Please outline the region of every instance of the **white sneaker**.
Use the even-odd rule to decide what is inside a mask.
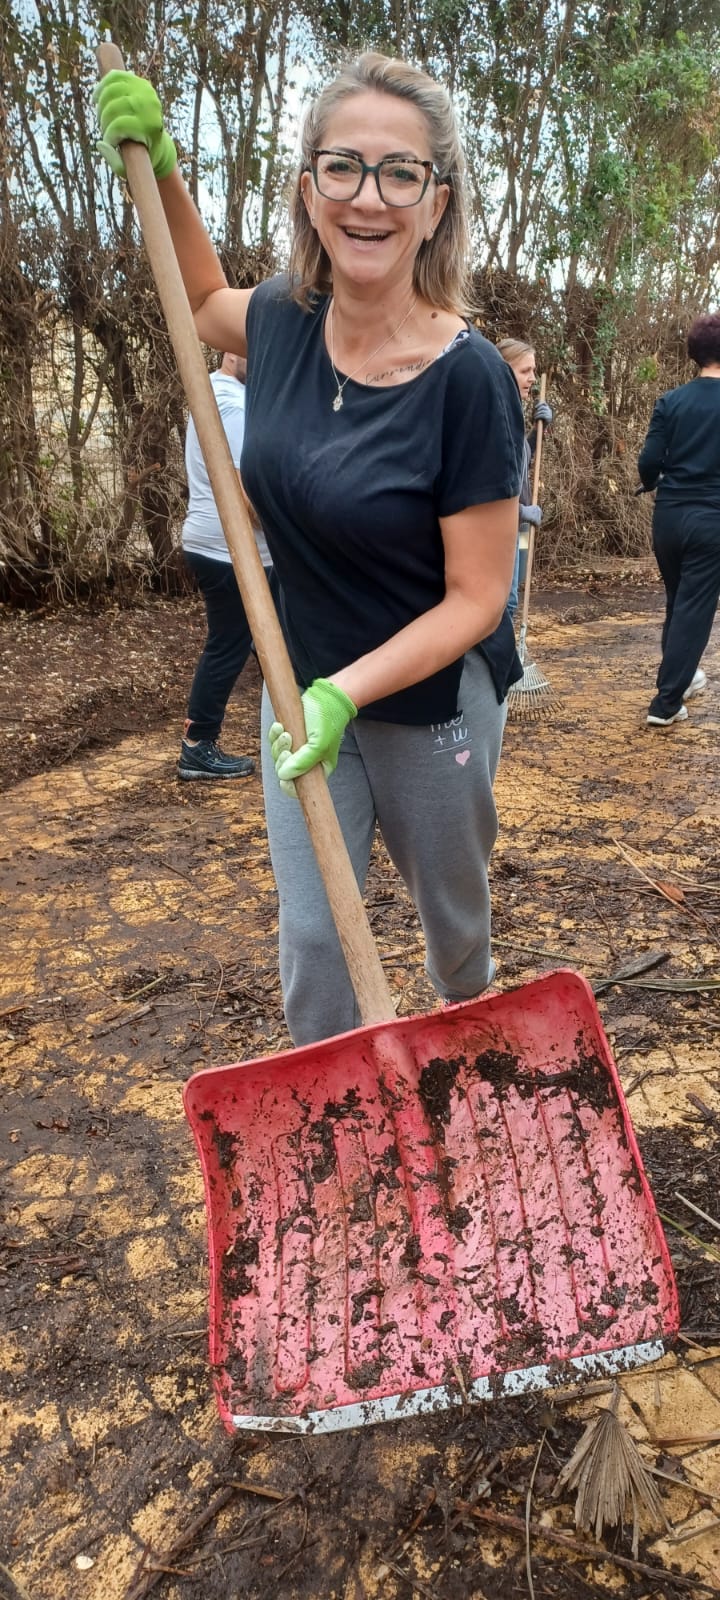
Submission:
[[[673,714],[666,717],[656,714],[648,714],[646,720],[648,724],[659,727],[667,727],[679,721],[687,720],[688,716],[687,706],[683,705]]]
[[[706,674],[702,668],[698,667],[688,687],[683,695],[683,700],[688,701],[696,695],[701,693],[705,690],[707,683],[707,678]]]

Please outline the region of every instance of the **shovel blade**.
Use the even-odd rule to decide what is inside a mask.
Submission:
[[[417,1017],[372,1026],[276,1056],[201,1072],[188,1081],[184,1099],[204,1174],[210,1258],[210,1355],[220,1416],[229,1430],[330,1431],[598,1376],[658,1358],[680,1324],[677,1296],[669,1255],[594,997],[584,978],[560,970],[511,992]]]

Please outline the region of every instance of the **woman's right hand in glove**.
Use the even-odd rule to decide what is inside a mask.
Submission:
[[[144,145],[148,150],[156,178],[161,179],[168,176],[178,162],[174,143],[163,127],[163,112],[157,93],[149,81],[125,70],[112,70],[106,74],[94,89],[93,96],[98,112],[102,136],[98,149],[118,177],[125,178],[127,172],[118,148],[126,139]]]
[[[530,524],[538,528],[542,521],[542,510],[540,506],[535,504],[525,505],[521,503],[519,507],[519,518],[520,522]]]

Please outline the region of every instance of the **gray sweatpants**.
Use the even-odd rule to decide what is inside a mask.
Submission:
[[[493,790],[507,708],[498,704],[487,665],[476,651],[466,658],[459,698],[462,714],[448,723],[417,727],[357,719],[346,731],[330,790],[359,886],[364,888],[376,826],[417,908],[426,940],[426,970],[440,997],[453,1001],[474,997],[488,985],[495,971],[490,952],[490,903],[487,871],[498,828]],[[307,1044],[360,1026],[360,1016],[300,806],[279,789],[266,733],[273,718],[268,693],[264,689],[262,713],[262,766],[270,853],[279,896],[280,971],[287,1025],[295,1045]]]

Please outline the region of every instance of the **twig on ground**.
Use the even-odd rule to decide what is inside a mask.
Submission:
[[[0,1563],[0,1588],[3,1593],[3,1600],[23,1600],[31,1600],[28,1592],[5,1566]]]
[[[407,1572],[395,1562],[391,1560],[383,1560],[382,1565],[406,1583],[410,1588],[426,1598],[426,1600],[438,1600],[437,1591],[423,1584],[415,1575]]]
[[[720,1503],[720,1495],[707,1490],[698,1483],[686,1478],[671,1473],[665,1472],[658,1468],[649,1466],[647,1470],[654,1476],[668,1482],[678,1488],[686,1490],[694,1497],[709,1502]]]
[[[658,1215],[662,1221],[686,1238],[694,1245],[705,1253],[711,1260],[720,1262],[720,1250],[708,1242],[703,1240],[675,1219],[662,1212],[658,1211]]]
[[[720,1231],[720,1222],[689,1200],[678,1191],[674,1191],[675,1197],[683,1203],[690,1210],[717,1230]]]
[[[542,1435],[533,1467],[526,1497],[525,1515],[526,1543],[526,1569],[531,1600],[535,1600],[535,1595],[531,1559],[531,1541],[530,1537],[531,1521],[532,1495],[537,1470],[547,1434],[546,1428]]]
[[[678,1331],[676,1338],[693,1349],[705,1351],[706,1347],[695,1339],[683,1331]],[[698,1366],[704,1364],[709,1361],[716,1363],[720,1358],[716,1355],[709,1355],[705,1354],[703,1359],[694,1364]]]
[[[94,1031],[91,1037],[100,1038],[125,1025],[132,1023],[151,1012],[154,1008],[154,1002],[147,1002],[128,1013],[120,1013],[103,1026]]]
[[[696,1445],[702,1447],[706,1445],[720,1442],[720,1431],[715,1430],[704,1433],[692,1435],[680,1435],[656,1437],[653,1443],[662,1448],[678,1446],[691,1446]]]
[[[628,987],[670,993],[708,993],[720,990],[720,979],[689,979],[647,980],[639,978],[625,981]]]
[[[513,939],[498,937],[493,937],[494,944],[519,951],[524,954],[534,955],[560,962],[563,965],[573,958],[571,951],[559,952],[541,947],[528,946],[520,943]]]
[[[464,1415],[469,1407],[469,1400],[467,1390],[462,1372],[458,1363],[454,1363],[452,1370],[459,1389],[462,1401],[462,1411]]]
[[[192,888],[197,887],[192,878],[169,862],[150,851],[136,844],[135,849],[155,866],[160,866],[173,873],[184,881]]]
[[[720,1590],[703,1582],[692,1576],[667,1571],[609,1551],[600,1546],[593,1545],[570,1534],[535,1523],[531,1526],[532,1537],[576,1553],[584,1560],[590,1562],[606,1562],[639,1575],[691,1593],[692,1595],[705,1594],[720,1600]],[[525,1537],[525,1519],[508,1514],[488,1510],[458,1501],[456,1505],[458,1510],[485,1524]]]
[[[287,1499],[287,1493],[267,1486],[251,1483],[245,1480],[231,1480],[229,1486],[238,1491],[266,1498],[278,1502]]]
[[[309,1515],[306,1501],[304,1497],[302,1501],[303,1517],[303,1527],[300,1539],[294,1550],[291,1553],[287,1561],[275,1576],[275,1581],[277,1585],[288,1571],[297,1557],[301,1552],[305,1544],[307,1536]]]
[[[626,1100],[633,1093],[637,1091],[648,1078],[659,1076],[669,1076],[670,1069],[666,1072],[656,1069],[648,1068],[636,1075],[624,1091]]]
[[[411,1538],[419,1529],[437,1499],[436,1489],[432,1488],[429,1492],[428,1497],[424,1504],[415,1515],[409,1525],[401,1534],[397,1535],[390,1547],[388,1559],[397,1555],[403,1551]]]
[[[260,1538],[254,1537],[264,1525],[279,1509],[295,1503],[299,1499],[304,1497],[305,1489],[294,1491],[287,1495],[276,1498],[273,1494],[273,1504],[243,1526],[240,1536],[223,1546],[223,1554],[249,1548],[258,1544],[264,1543],[265,1535]]]
[[[671,893],[661,884],[656,881],[634,858],[630,851],[617,839],[613,835],[609,835],[612,843],[637,874],[656,892],[677,908],[678,904],[682,904],[683,898],[681,890],[675,894]]]
[[[595,914],[602,925],[606,935],[610,957],[613,961],[617,961],[617,948],[615,944],[611,927],[602,909],[598,903],[593,889],[590,889],[590,898]]]
[[[198,1014],[199,1018],[198,1027],[199,1032],[202,1034],[213,1016],[221,993],[225,982],[225,970],[223,964],[217,955],[213,955],[212,958],[215,962],[219,970],[219,976],[215,994],[210,1009],[206,1018],[203,1018],[198,1004]],[[192,949],[194,947],[190,946],[188,948]]]
[[[158,1575],[170,1575],[184,1577],[191,1577],[195,1575],[195,1568],[183,1568],[160,1563],[153,1561],[151,1570]]]
[[[565,1390],[554,1392],[552,1398],[553,1407],[565,1404],[573,1404],[590,1397],[613,1393],[616,1386],[615,1379],[595,1380],[586,1383],[581,1381]]]
[[[649,980],[633,975],[649,970],[670,957],[668,952],[658,952],[627,964],[612,974],[594,980],[592,984],[593,991],[597,996],[610,986],[621,985],[634,988],[683,993],[720,991],[720,979],[689,979]],[[559,952],[540,947],[528,946],[511,939],[494,936],[493,943],[525,954],[543,957],[565,965],[571,960],[582,970],[583,963],[570,951]]]
[[[0,1022],[8,1018],[24,1012],[35,1002],[30,1001],[20,1003],[7,1007],[0,1011]]]
[[[688,1090],[686,1098],[700,1114],[704,1122],[714,1125],[720,1126],[720,1115],[707,1106],[701,1098]]]
[[[217,961],[220,968],[220,975],[218,981],[216,990],[210,1010],[205,1020],[205,1027],[213,1017],[224,983],[224,969],[221,962]]]
[[[229,1486],[220,1491],[165,1551],[161,1557],[154,1557],[150,1549],[146,1546],[124,1600],[144,1600],[179,1554],[193,1544],[198,1535],[230,1502],[237,1492],[234,1487]]]
[[[168,973],[162,972],[156,976],[153,980],[126,994],[122,998],[126,1003],[137,998],[141,995],[148,993],[168,978]]]
[[[667,868],[668,872],[671,877],[676,878],[686,884],[694,891],[703,891],[711,893],[720,893],[720,883],[699,883],[688,875],[675,868]]]
[[[713,1517],[711,1520],[701,1524],[694,1529],[681,1532],[673,1535],[673,1543],[676,1544],[684,1543],[701,1536],[708,1532],[720,1527],[720,1517]]]
[[[644,879],[652,888],[677,910],[683,911],[691,918],[699,922],[704,928],[710,937],[715,937],[714,932],[701,912],[687,904],[683,891],[673,891],[666,885],[650,876],[621,842],[610,834],[611,841],[640,877]]]

